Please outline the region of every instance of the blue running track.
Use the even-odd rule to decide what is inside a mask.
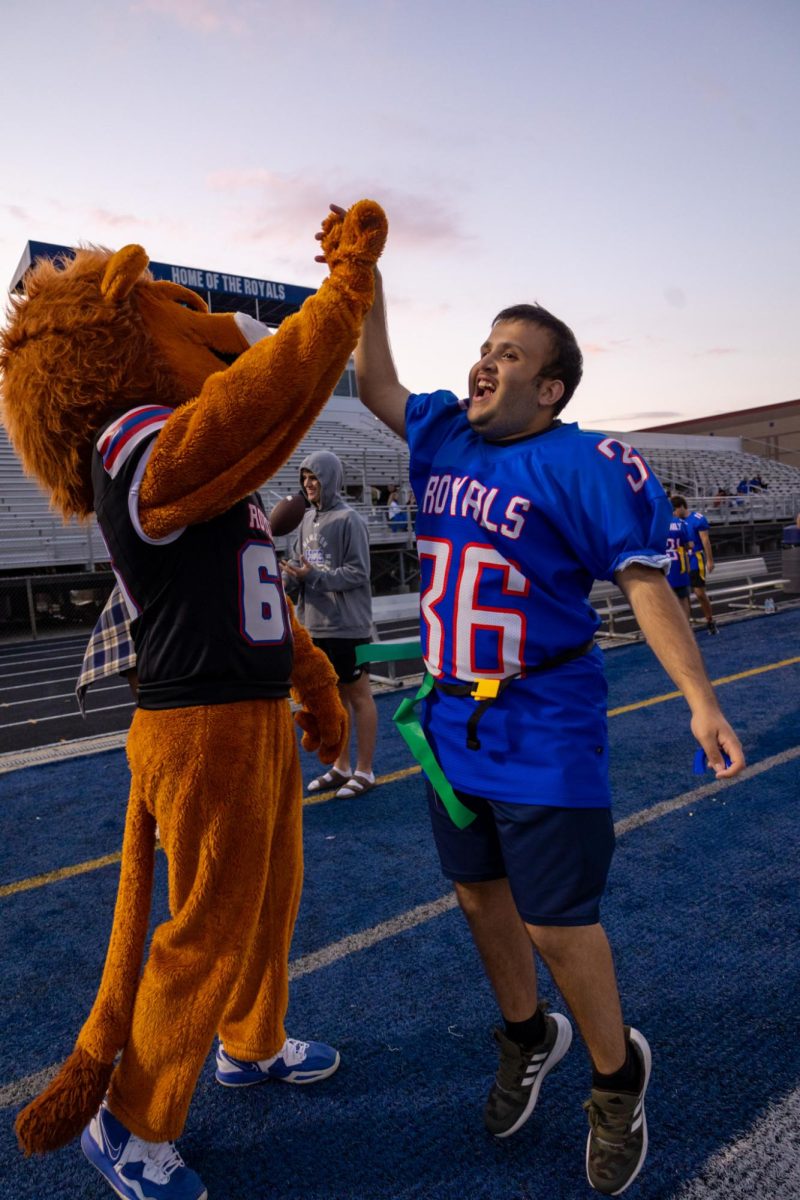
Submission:
[[[647,1200],[800,1200],[800,989],[798,985],[800,738],[800,610],[728,624],[718,638],[700,637],[711,678],[735,677],[717,688],[724,709],[742,738],[750,765],[744,778],[722,787],[690,773],[694,745],[682,699],[657,699],[675,690],[645,645],[628,646],[606,655],[612,713],[610,725],[618,844],[603,916],[615,949],[626,1018],[648,1034],[655,1058],[648,1107],[651,1148],[646,1168],[628,1195]],[[377,771],[390,779],[362,799],[313,803],[305,809],[306,885],[294,942],[290,1034],[328,1040],[341,1050],[342,1067],[330,1080],[304,1089],[277,1083],[234,1092],[215,1085],[209,1056],[179,1147],[215,1200],[581,1200],[593,1195],[583,1170],[588,1063],[581,1039],[545,1084],[534,1118],[511,1139],[496,1143],[483,1129],[480,1111],[496,1065],[491,1029],[498,1016],[470,939],[443,878],[430,840],[421,778],[390,720],[398,697],[382,696]],[[5,1200],[99,1200],[111,1194],[74,1144],[44,1159],[27,1160],[16,1150],[12,1119],[68,1051],[94,997],[105,952],[117,881],[115,862],[46,881],[35,878],[116,854],[120,845],[128,778],[122,750],[0,773],[0,924],[3,1060],[0,1069],[0,1199]],[[159,853],[155,920],[165,915],[165,865]],[[542,994],[559,1003],[551,981],[542,970]],[[317,773],[316,759],[303,755],[306,779]]]

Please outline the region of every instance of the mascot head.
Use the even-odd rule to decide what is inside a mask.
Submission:
[[[27,472],[37,477],[62,515],[85,517],[92,511],[91,458],[95,435],[110,417],[142,403],[177,407],[199,393],[207,376],[223,369],[250,345],[233,314],[211,314],[197,293],[172,283],[154,281],[147,270],[148,258],[141,246],[129,245],[115,253],[97,248],[78,249],[73,260],[42,260],[26,277],[26,295],[12,299],[6,328],[0,335],[0,371],[2,375],[3,420]]]

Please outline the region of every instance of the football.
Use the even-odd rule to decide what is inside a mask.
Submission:
[[[306,510],[307,504],[305,497],[301,492],[291,496],[289,496],[277,502],[269,513],[269,519],[273,536],[284,536],[294,531],[300,523]]]

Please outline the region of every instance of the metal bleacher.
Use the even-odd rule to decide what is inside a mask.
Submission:
[[[701,448],[666,448],[637,443],[653,469],[668,491],[685,495],[691,506],[701,508],[711,523],[729,523],[747,521],[779,521],[793,519],[800,510],[800,469],[785,463],[760,457],[740,450]],[[749,480],[758,476],[766,486],[763,491],[738,494],[737,487],[742,479]],[[720,489],[728,493],[726,497],[717,496]],[[637,434],[630,434],[630,440],[636,439]]]
[[[316,450],[332,450],[342,459],[346,487],[363,492],[365,499],[369,500],[369,489],[372,485],[383,486],[408,483],[408,451],[405,443],[368,412],[337,409],[331,412],[325,410],[286,464],[275,474],[264,490],[265,494],[283,495],[294,492],[298,489],[300,464],[307,455]]]
[[[261,491],[268,511],[278,499],[298,490],[300,462],[312,451],[322,449],[333,450],[343,460],[345,484],[357,510],[368,520],[372,541],[407,542],[409,535],[390,532],[384,509],[375,509],[370,501],[370,487],[408,484],[408,451],[404,442],[364,410],[333,404],[324,412],[288,461]],[[51,510],[48,499],[33,479],[25,475],[4,429],[0,425],[0,572],[18,572],[45,567],[94,569],[109,558],[94,518],[85,524],[73,520],[65,524],[58,513]]]
[[[366,411],[355,397],[352,368],[345,373],[335,395],[298,448],[261,491],[268,510],[281,497],[298,490],[300,462],[315,449],[332,450],[342,459],[348,500],[368,521],[372,543],[411,545],[414,533],[390,530],[384,509],[375,508],[370,501],[370,488],[408,483],[408,451],[404,442]],[[712,523],[734,523],[759,521],[788,522],[800,511],[800,469],[730,448],[650,446],[635,434],[622,435],[641,448],[654,471],[669,490],[684,492],[691,506],[702,508]],[[109,559],[95,522],[64,524],[36,483],[24,475],[4,430],[0,426],[0,571],[17,573],[44,568],[94,570]],[[766,492],[736,495],[738,480],[758,475],[767,485]],[[721,501],[716,495],[720,486],[732,494]]]
[[[81,566],[92,570],[97,562],[107,561],[108,555],[94,521],[84,524],[74,521],[67,524],[50,507],[48,499],[35,481],[25,475],[4,431],[0,426],[0,569],[6,571],[45,566]]]

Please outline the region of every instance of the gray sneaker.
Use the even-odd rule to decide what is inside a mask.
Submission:
[[[500,1048],[500,1064],[484,1110],[484,1119],[487,1129],[498,1138],[507,1137],[514,1133],[528,1120],[537,1102],[541,1085],[546,1075],[566,1054],[572,1042],[572,1027],[566,1017],[559,1013],[545,1014],[546,1030],[543,1041],[529,1050],[510,1040],[500,1029],[494,1029],[494,1036]],[[538,1006],[544,1011],[546,1001]]]
[[[620,1195],[634,1181],[644,1163],[648,1147],[648,1140],[644,1101],[651,1070],[651,1051],[646,1039],[637,1029],[625,1027],[628,1039],[642,1066],[643,1080],[640,1092],[636,1095],[592,1089],[591,1098],[583,1105],[588,1114],[590,1129],[587,1141],[586,1156],[586,1176],[593,1188],[605,1195]]]

